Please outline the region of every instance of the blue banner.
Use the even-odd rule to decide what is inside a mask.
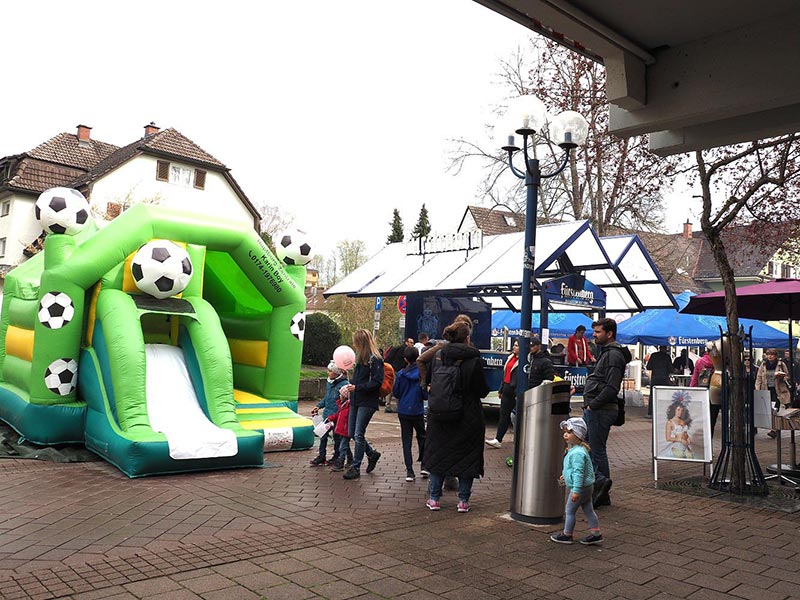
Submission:
[[[575,387],[575,395],[582,395],[586,380],[590,370],[586,367],[560,366],[554,366],[555,374],[561,377]]]
[[[544,285],[544,295],[547,300],[553,302],[584,307],[591,309],[604,309],[606,302],[606,294],[601,288],[595,285],[582,276],[575,274],[570,274],[565,276],[547,281]]]
[[[501,352],[481,351],[481,356],[484,360],[486,365],[485,374],[487,383],[491,391],[498,391],[503,379],[503,371],[506,360],[510,354]]]

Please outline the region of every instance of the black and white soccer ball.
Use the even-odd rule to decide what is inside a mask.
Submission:
[[[188,254],[184,248],[168,240],[159,239],[148,242],[142,246],[135,254],[131,264],[131,272],[136,286],[143,292],[160,299],[171,297],[183,291],[190,281],[193,271],[193,267]]]
[[[53,329],[58,329],[64,326],[71,321],[74,316],[75,312],[74,306],[70,298],[66,293],[60,292],[47,292],[43,296],[40,302],[38,314],[39,321],[46,327]]]
[[[290,331],[292,335],[302,342],[304,338],[305,326],[306,325],[305,314],[304,312],[297,312],[292,318],[290,326]]]
[[[45,374],[45,385],[52,392],[61,396],[66,396],[71,394],[75,389],[77,382],[78,363],[74,359],[66,358],[61,358],[52,362],[47,368]]]
[[[75,189],[60,187],[55,187],[42,192],[36,201],[34,209],[36,218],[42,228],[49,233],[75,235],[83,229],[89,218],[89,205],[83,195]]]
[[[276,245],[276,252],[279,259],[285,264],[290,266],[295,265],[305,265],[312,260],[312,247],[308,242],[306,233],[300,230],[286,231],[278,237]]]

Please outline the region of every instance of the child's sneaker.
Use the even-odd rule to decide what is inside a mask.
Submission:
[[[557,543],[566,544],[573,544],[574,542],[572,536],[562,533],[557,534],[550,535],[550,540]]]
[[[426,503],[426,506],[432,511],[439,511],[441,507],[440,508],[440,503],[438,500],[434,500],[429,498]]]
[[[344,466],[342,462],[338,460],[334,460],[329,462],[330,467],[331,467],[330,471],[333,472],[339,472],[344,470]]]
[[[421,475],[422,479],[428,479],[430,475],[429,471],[425,470],[426,469],[421,469]]]
[[[327,462],[324,456],[317,455],[314,459],[311,460],[309,464],[312,466],[323,466],[327,464]]]
[[[598,533],[596,534],[590,534],[580,539],[579,542],[584,545],[595,545],[602,544],[603,540],[602,534]]]
[[[464,501],[459,501],[458,505],[457,506],[457,511],[460,513],[465,513],[469,512],[470,508],[470,506],[468,502]]]
[[[490,447],[498,449],[502,447],[502,443],[495,438],[490,440],[485,440],[485,444]]]
[[[405,480],[407,482],[411,482],[415,481],[415,474],[413,470],[409,469],[407,472]]]

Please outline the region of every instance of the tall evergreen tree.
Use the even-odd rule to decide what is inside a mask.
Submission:
[[[390,224],[391,232],[387,239],[387,244],[395,243],[404,241],[404,233],[402,220],[397,209],[393,209],[393,217]]]
[[[428,212],[424,203],[423,203],[418,220],[411,234],[411,238],[415,240],[426,237],[431,233],[431,227],[428,216]]]

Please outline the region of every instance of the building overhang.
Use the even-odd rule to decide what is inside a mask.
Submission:
[[[650,151],[664,156],[800,131],[800,8],[793,0],[774,0],[765,3],[752,0],[705,0],[701,2],[674,2],[669,0],[594,2],[587,0],[474,0],[480,4],[605,65],[607,72],[607,96],[611,105],[609,131],[621,137],[650,134]]]

